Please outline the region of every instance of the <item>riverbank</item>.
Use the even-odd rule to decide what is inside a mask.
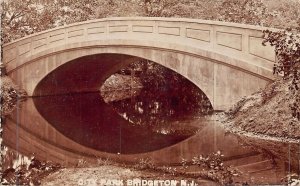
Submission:
[[[129,89],[116,90],[108,91],[101,91],[100,94],[104,101],[107,103],[118,101],[126,99],[130,99],[130,98],[138,96],[140,93],[142,88],[133,88]]]
[[[252,131],[246,131],[237,126],[236,125],[235,123],[226,121],[227,120],[227,116],[223,113],[219,113],[216,117],[216,120],[221,122],[221,124],[219,126],[221,127],[227,132],[239,135],[240,136],[252,138],[257,139],[272,141],[277,142],[299,143],[300,143],[300,139],[291,138],[287,137],[281,137],[274,135],[270,136],[272,135],[264,134],[256,131],[250,132]]]
[[[290,106],[294,101],[294,95],[290,93],[287,80],[278,79],[273,83],[269,84],[266,88],[242,99],[233,106],[228,111],[218,115],[220,121],[222,122],[223,126],[227,131],[249,136],[284,141],[291,141],[296,142],[300,141],[300,121],[293,117]]]
[[[103,84],[100,89],[100,94],[103,99],[106,103],[108,103],[121,100],[126,99],[137,96],[140,92],[143,87],[141,80],[137,77],[132,77],[132,76],[115,73],[115,74],[111,75]]]
[[[160,180],[166,182],[173,180],[179,183],[183,180],[189,183],[195,182],[198,185],[208,186],[219,185],[211,181],[204,180],[199,178],[198,179],[179,176],[175,176],[170,174],[166,174],[152,171],[144,170],[136,170],[119,166],[113,165],[103,165],[98,167],[70,168],[65,168],[58,171],[42,180],[41,185],[68,185],[72,186],[83,185],[111,185],[109,184],[118,185],[123,185],[120,183],[127,185],[126,183],[131,180],[138,179],[138,181],[145,180],[149,181],[152,180]],[[161,185],[166,185],[165,183]]]
[[[103,84],[100,89],[101,92],[112,91],[125,90],[142,88],[143,86],[141,82],[140,78],[128,75],[124,75],[116,73],[112,75],[103,83]]]

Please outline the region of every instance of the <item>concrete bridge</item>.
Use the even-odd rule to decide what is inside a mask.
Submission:
[[[4,45],[3,62],[6,66],[8,74],[16,83],[26,90],[29,96],[36,96],[76,92],[93,91],[98,90],[102,83],[114,72],[138,58],[148,59],[173,70],[190,80],[204,92],[210,100],[215,110],[223,110],[227,108],[240,98],[256,91],[272,81],[272,69],[275,58],[273,47],[263,47],[261,43],[262,32],[265,28],[247,25],[190,19],[129,17],[127,18],[111,18],[89,21],[52,29],[26,37],[8,44]]]

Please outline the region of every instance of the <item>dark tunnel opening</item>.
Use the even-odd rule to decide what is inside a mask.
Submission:
[[[80,144],[103,152],[127,154],[144,153],[164,148],[173,145],[194,135],[197,131],[197,127],[190,124],[191,117],[209,115],[213,110],[211,105],[206,95],[195,85],[185,78],[173,71],[151,61],[132,56],[119,54],[98,54],[79,58],[62,65],[42,79],[35,89],[33,100],[38,112],[53,126],[60,132],[67,137]],[[100,91],[101,89],[112,76],[127,76],[132,78],[132,71],[135,71],[140,64],[143,68],[146,62],[148,67],[148,72],[134,72],[134,78],[140,78],[143,86],[136,95],[126,96],[125,94],[136,90],[130,89],[121,90],[121,96],[117,95],[122,99],[110,99],[120,92],[110,91]]]

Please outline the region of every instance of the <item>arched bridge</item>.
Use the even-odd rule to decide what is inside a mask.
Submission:
[[[254,92],[263,87],[272,80],[272,67],[275,60],[274,48],[262,46],[262,27],[230,23],[190,19],[127,17],[129,18],[111,18],[88,21],[49,30],[26,37],[8,44],[4,45],[3,62],[6,66],[8,74],[15,82],[27,91],[28,95],[33,96],[98,90],[102,83],[110,74],[133,61],[137,57],[151,60],[175,71],[188,79],[199,87],[209,98],[215,110],[224,110],[240,98]]]

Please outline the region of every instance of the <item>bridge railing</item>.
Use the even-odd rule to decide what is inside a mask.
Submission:
[[[34,59],[58,50],[67,46],[71,48],[80,46],[81,47],[96,45],[99,47],[111,44],[114,39],[114,45],[128,45],[164,47],[164,48],[197,53],[197,50],[193,51],[184,47],[200,49],[243,61],[254,66],[252,68],[263,68],[271,71],[275,58],[275,53],[273,48],[269,46],[262,46],[262,30],[267,29],[262,27],[232,23],[214,21],[194,20],[196,19],[162,18],[127,17],[129,18],[110,18],[88,21],[60,27],[31,35],[4,45],[3,62],[6,66],[8,72],[12,71],[25,63]],[[97,40],[102,42],[97,44]]]

